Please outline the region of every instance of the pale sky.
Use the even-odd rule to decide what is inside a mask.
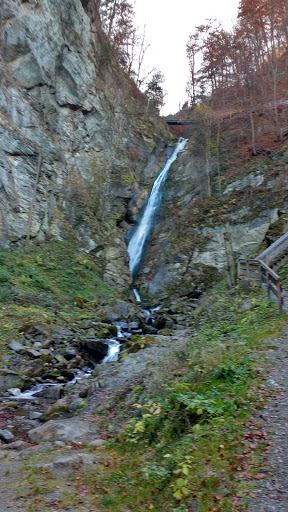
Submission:
[[[185,92],[188,73],[186,57],[186,44],[190,35],[194,32],[195,26],[202,24],[208,18],[215,18],[222,22],[223,27],[227,29],[231,28],[236,19],[239,0],[135,0],[134,6],[136,17],[135,24],[141,29],[146,23],[146,39],[150,46],[146,53],[145,60],[146,67],[150,68],[154,67],[163,73],[166,79],[163,88],[168,93],[165,99],[165,106],[161,111],[161,115],[178,112],[180,102],[181,106],[188,98]]]

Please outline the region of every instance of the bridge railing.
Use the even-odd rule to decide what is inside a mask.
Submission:
[[[244,259],[242,258],[238,259],[238,278],[245,278],[256,283],[260,286],[264,284],[266,288],[268,299],[271,300],[271,294],[275,296],[278,303],[280,316],[282,314],[284,302],[281,281],[280,277],[268,264],[282,253],[288,249],[288,233],[286,233],[258,256],[256,259]]]
[[[288,250],[288,232],[287,232],[277,240],[270,246],[258,256],[257,255],[256,260],[261,260],[268,264],[275,258],[276,258],[283,252],[287,250]]]

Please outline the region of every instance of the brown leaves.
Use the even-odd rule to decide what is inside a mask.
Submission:
[[[254,475],[254,478],[258,480],[260,480],[266,478],[266,475],[262,473],[258,473]]]

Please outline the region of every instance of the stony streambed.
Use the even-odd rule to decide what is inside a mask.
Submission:
[[[110,312],[106,321],[88,320],[76,323],[69,327],[55,326],[49,331],[41,325],[36,324],[23,326],[19,338],[9,344],[10,354],[3,360],[7,368],[0,369],[0,440],[5,443],[18,439],[27,439],[27,431],[43,422],[61,417],[76,415],[86,407],[88,398],[109,384],[106,368],[114,368],[114,376],[119,372],[113,366],[119,367],[119,362],[101,364],[109,352],[109,343],[117,341],[122,345],[118,360],[124,364],[128,376],[135,371],[132,360],[130,370],[127,366],[127,357],[141,351],[141,359],[144,350],[150,348],[153,353],[148,355],[152,359],[155,348],[161,341],[163,335],[172,335],[175,329],[183,327],[184,322],[188,323],[187,316],[175,308],[155,310],[149,319],[136,305],[132,313],[124,319],[119,318],[119,314]],[[195,304],[191,304],[190,310],[192,322]],[[138,355],[135,361],[139,361]]]

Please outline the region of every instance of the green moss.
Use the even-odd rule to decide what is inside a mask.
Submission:
[[[107,303],[115,297],[115,291],[110,288],[103,282],[98,263],[89,255],[83,256],[74,245],[68,242],[53,242],[39,245],[31,245],[11,251],[7,250],[0,251],[1,270],[0,275],[0,321],[1,325],[0,336],[0,355],[5,353],[8,340],[19,336],[19,325],[40,323],[49,329],[52,324],[65,324],[73,321],[82,315],[85,308],[85,318],[95,317],[94,309],[100,303]]]

